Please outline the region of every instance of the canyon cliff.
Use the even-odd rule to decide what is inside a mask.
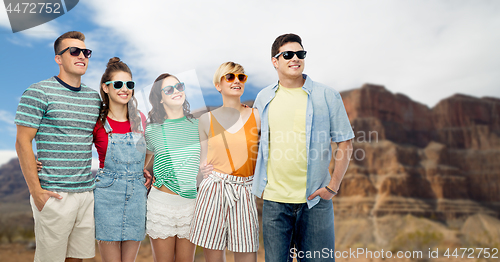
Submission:
[[[408,214],[443,221],[466,218],[477,213],[500,218],[500,129],[500,99],[487,97],[479,98],[462,95],[456,95],[442,100],[432,108],[414,101],[402,94],[393,94],[380,85],[364,84],[362,88],[341,92],[344,104],[355,133],[353,157],[340,189],[338,197],[334,198],[336,216],[347,217],[364,217],[368,216],[381,217],[387,215]]]

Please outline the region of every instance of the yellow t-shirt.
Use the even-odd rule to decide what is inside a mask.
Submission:
[[[307,163],[306,136],[306,111],[308,95],[302,88],[284,88],[280,83],[275,98],[269,103],[269,128],[270,134],[268,167],[267,167],[268,181],[264,191],[263,198],[271,201],[285,203],[306,203]]]

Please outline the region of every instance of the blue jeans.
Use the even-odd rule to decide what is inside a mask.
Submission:
[[[292,261],[294,257],[299,261],[335,261],[334,250],[335,243],[334,230],[334,217],[332,201],[321,199],[319,203],[309,210],[307,203],[299,204],[290,204],[264,200],[262,217],[263,221],[263,233],[265,252],[265,260],[269,262]]]

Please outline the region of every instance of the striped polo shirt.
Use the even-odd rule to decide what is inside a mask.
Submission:
[[[163,124],[149,124],[146,129],[145,136],[148,150],[154,153],[154,161],[153,170],[156,181],[153,185],[159,188],[164,185],[173,192],[185,198],[192,199],[196,198],[197,193],[196,188],[196,177],[198,173],[200,160],[200,146],[198,128],[198,119],[189,119],[183,117],[178,119],[166,119]]]
[[[40,181],[41,187],[47,190],[59,192],[86,192],[94,189],[94,180],[91,171],[93,131],[100,111],[100,98],[96,91],[82,84],[80,88],[74,88],[65,83],[57,77],[53,77],[31,85],[23,94],[17,109],[15,120],[15,124],[38,129],[35,137],[38,160],[43,163],[43,168],[38,174]]]

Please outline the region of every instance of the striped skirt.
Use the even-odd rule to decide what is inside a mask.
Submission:
[[[213,171],[211,175],[202,181],[196,201],[195,213],[191,224],[190,237],[191,242],[204,248],[216,250],[224,250],[227,246],[227,249],[233,252],[257,252],[259,245],[259,232],[258,215],[255,200],[255,196],[251,193],[253,177],[239,177],[220,173]]]

